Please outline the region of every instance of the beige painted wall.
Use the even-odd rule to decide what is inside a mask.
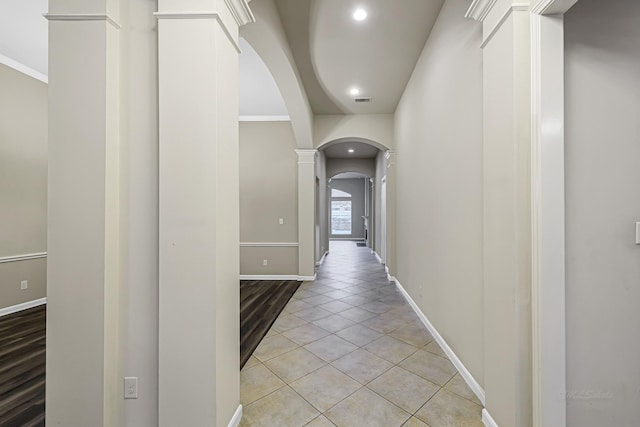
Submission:
[[[297,180],[298,158],[295,152],[296,144],[293,131],[290,122],[240,122],[240,243],[271,243],[275,242],[298,243]],[[240,275],[276,274],[281,275],[298,275],[297,252],[294,257],[291,248],[267,247],[241,247]],[[264,258],[268,260],[268,266],[262,266]],[[284,223],[279,225],[280,217]]]
[[[46,252],[47,182],[47,159],[48,147],[47,140],[48,118],[47,114],[48,90],[46,84],[4,65],[0,65],[0,86],[2,90],[0,97],[0,216],[2,223],[0,230],[0,258],[35,253]],[[46,296],[46,259],[19,261],[0,264],[0,309]],[[28,290],[20,290],[20,280],[29,280]]]
[[[484,375],[483,337],[482,226],[482,52],[479,48],[481,37],[480,24],[463,18],[469,2],[464,0],[448,0],[443,7],[396,112],[397,176],[396,192],[397,262],[397,278],[479,383],[483,385]],[[379,158],[378,171],[383,167]]]
[[[640,418],[640,346],[636,338],[640,330],[640,246],[634,244],[635,223],[640,221],[639,169],[640,149],[640,3],[635,0],[580,0],[565,16],[566,77],[566,258],[567,374],[567,425],[571,427],[622,426],[638,425]]]
[[[240,267],[241,275],[252,275],[256,276],[273,275],[282,275],[293,276],[297,275],[298,267],[298,246],[286,247],[250,247],[240,246]],[[267,260],[268,266],[263,265],[263,260]]]

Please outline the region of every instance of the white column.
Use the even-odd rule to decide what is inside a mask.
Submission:
[[[386,224],[386,239],[385,262],[390,279],[395,281],[396,267],[396,179],[396,152],[388,149],[385,153],[386,181],[386,214],[385,218]]]
[[[228,425],[231,419],[242,414],[239,399],[239,239],[238,90],[238,26],[253,20],[245,1],[215,0],[160,0],[158,5],[159,57],[159,199],[159,426],[181,426]]]
[[[484,128],[483,157],[484,229],[484,336],[485,362],[484,385],[486,399],[485,420],[492,418],[501,427],[529,426],[531,420],[531,322],[530,318],[531,278],[531,218],[530,45],[529,1],[505,0],[493,1],[475,0],[466,16],[482,21],[483,27],[483,48]]]
[[[46,425],[83,426],[121,426],[122,384],[118,341],[119,309],[118,249],[120,229],[119,218],[119,122],[118,117],[119,91],[118,68],[119,42],[118,1],[98,0],[85,1],[59,0],[51,2],[47,16],[49,23],[49,154],[48,177],[48,268]]]
[[[303,280],[315,280],[315,259],[314,255],[315,245],[315,167],[315,161],[318,150],[312,149],[295,149],[298,156],[298,241],[299,245],[298,250],[298,275]]]
[[[531,25],[532,75],[531,95],[532,99],[532,347],[533,427],[551,426],[566,426],[566,345],[565,322],[565,281],[564,176],[564,15],[578,0],[543,0],[532,3]]]

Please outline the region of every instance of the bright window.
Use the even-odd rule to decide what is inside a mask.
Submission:
[[[336,235],[348,235],[352,234],[352,202],[349,200],[335,200],[331,202],[331,223],[332,227],[331,234]]]

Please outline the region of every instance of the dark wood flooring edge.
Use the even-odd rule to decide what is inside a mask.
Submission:
[[[240,314],[241,320],[240,341],[241,345],[240,352],[240,368],[242,369],[280,314],[302,283],[298,281],[240,281],[241,307]],[[248,296],[251,291],[253,299]]]

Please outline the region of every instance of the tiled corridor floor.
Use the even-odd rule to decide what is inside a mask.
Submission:
[[[316,281],[302,284],[245,366],[241,373],[241,401],[244,413],[241,426],[284,427],[288,426],[391,427],[397,426],[466,427],[481,426],[481,405],[393,283],[388,282],[383,268],[367,248],[359,248],[351,241],[332,241],[329,255],[320,270]]]

